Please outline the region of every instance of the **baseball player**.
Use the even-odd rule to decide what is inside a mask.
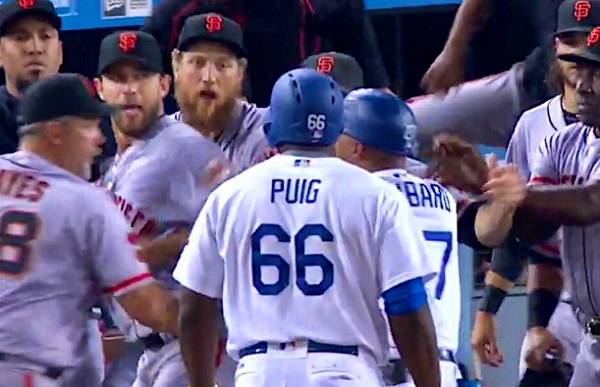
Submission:
[[[343,94],[346,95],[353,90],[364,87],[365,83],[362,69],[357,61],[352,57],[346,54],[335,52],[327,52],[308,57],[302,64],[302,67],[310,68],[332,77],[340,87]],[[407,171],[414,175],[425,177],[427,166],[414,158],[407,157],[405,166]],[[413,151],[415,157],[418,152],[415,148]]]
[[[52,76],[31,86],[24,95],[21,108],[21,151],[0,157],[0,173],[3,187],[0,199],[0,312],[0,387],[29,386],[68,387],[101,385],[97,373],[87,368],[87,375],[77,368],[88,363],[87,330],[88,312],[97,289],[112,295],[130,315],[157,329],[177,334],[178,301],[154,283],[146,265],[139,261],[128,236],[129,230],[117,207],[106,192],[88,183],[92,162],[104,140],[99,128],[100,117],[109,112],[109,107],[96,101],[90,81],[78,75],[65,74]]]
[[[563,93],[524,113],[518,122],[508,148],[506,162],[516,164],[525,177],[529,176],[533,163],[533,156],[543,138],[577,121],[576,115],[575,86],[577,79],[576,65],[555,58],[551,68],[559,74],[550,74],[555,78],[561,79],[561,86]],[[473,331],[472,343],[483,363],[497,365],[501,359],[501,354],[498,349],[495,330],[495,315],[512,284],[521,273],[518,251],[504,246],[507,251],[492,259],[492,271],[486,275],[486,289],[480,310],[477,314]],[[558,25],[555,37],[555,56],[582,50],[585,45],[587,34],[595,25],[600,24],[600,1],[589,1],[590,12],[587,18],[575,18],[573,1],[564,1],[558,11]],[[559,339],[565,350],[565,361],[573,365],[581,339],[581,330],[572,313],[568,294],[564,293],[548,326],[550,330]],[[558,251],[553,245],[544,244],[528,254],[530,259],[529,274],[529,287],[535,289],[539,281],[552,284],[550,291],[560,290],[562,276],[557,266],[560,262]],[[522,350],[520,371],[522,376],[525,371],[525,350]],[[501,241],[491,239],[485,243],[489,246],[497,245]],[[528,348],[526,339],[523,348]]]
[[[99,75],[95,81],[99,96],[106,102],[120,107],[120,111],[112,115],[111,121],[118,147],[118,153],[103,183],[115,196],[121,210],[127,219],[133,235],[140,239],[141,255],[156,277],[170,289],[177,290],[170,273],[187,238],[187,230],[197,216],[210,190],[209,163],[216,162],[225,165],[224,155],[216,145],[188,126],[164,115],[163,100],[169,89],[171,79],[163,73],[159,45],[150,34],[132,31],[122,31],[108,35],[101,43],[98,69]],[[131,340],[139,340],[145,348],[138,367],[135,387],[168,387],[187,386],[188,380],[179,352],[179,345],[175,337],[164,332],[149,329],[131,320],[117,309],[111,313],[118,327]],[[147,243],[156,245],[150,248]]]
[[[597,181],[599,157],[597,143],[598,132],[596,128],[600,126],[600,86],[598,82],[600,71],[600,28],[596,27],[589,33],[585,49],[581,52],[561,55],[560,59],[576,63],[578,72],[576,92],[577,108],[581,123],[572,124],[544,139],[540,146],[538,155],[534,162],[530,182],[537,183],[526,188],[519,173],[510,169],[498,170],[484,188],[493,202],[480,208],[477,215],[479,232],[484,234],[492,224],[504,226],[511,223],[509,217],[513,217],[512,233],[525,242],[538,242],[544,240],[562,225],[562,257],[574,304],[577,308],[577,319],[586,331],[580,350],[575,362],[575,371],[570,383],[571,387],[590,386],[600,384],[600,372],[597,366],[600,356],[597,349],[600,326],[597,307],[600,294],[591,277],[597,261],[594,257],[600,212],[595,204],[600,193]],[[527,364],[542,367],[549,353],[560,355],[561,349],[557,340],[541,326],[535,333],[536,344],[531,347]],[[556,293],[538,291],[533,304],[537,308],[551,310],[558,301]],[[501,203],[519,208],[506,214],[493,213],[494,207]],[[554,189],[553,184],[563,186]]]
[[[410,174],[405,169],[406,156],[412,152],[417,126],[411,111],[405,103],[395,96],[374,89],[360,89],[350,93],[344,100],[344,131],[336,144],[336,153],[342,159],[369,171],[389,182],[406,195],[418,226],[425,238],[429,259],[439,272],[437,279],[427,284],[428,298],[436,330],[442,387],[456,387],[460,375],[455,356],[458,346],[460,318],[460,294],[457,231],[457,204],[450,191],[433,180],[423,179]],[[414,387],[407,374],[406,369],[396,350],[392,345],[390,365],[383,372],[387,385]]]
[[[172,51],[172,63],[175,85],[175,96],[181,110],[172,116],[176,119],[185,122],[207,137],[214,140],[218,144],[237,171],[245,169],[259,161],[268,147],[262,131],[263,120],[266,109],[257,107],[238,98],[242,91],[247,67],[246,52],[243,44],[241,27],[236,22],[218,14],[211,13],[188,17],[179,36],[177,48]]]
[[[264,127],[269,143],[283,152],[224,183],[211,194],[192,231],[190,238],[173,275],[185,287],[181,320],[183,353],[193,386],[209,386],[213,377],[212,348],[209,344],[214,342],[219,299],[223,298],[224,314],[229,333],[227,352],[239,362],[235,386],[373,386],[382,384],[377,366],[386,360],[387,335],[378,300],[382,293],[396,343],[418,386],[439,386],[439,373],[434,329],[426,299],[425,286],[437,270],[429,267],[422,235],[415,230],[407,199],[392,186],[377,177],[334,157],[334,145],[342,130],[343,97],[340,90],[331,78],[310,69],[297,69],[283,75],[276,83],[271,98],[271,121]],[[236,212],[236,221],[232,221],[230,210]],[[409,343],[419,342],[418,348]]]

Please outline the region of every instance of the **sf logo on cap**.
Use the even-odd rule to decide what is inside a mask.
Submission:
[[[35,0],[19,0],[18,3],[19,7],[25,9],[29,9],[34,7],[35,5]]]
[[[327,56],[323,56],[318,59],[316,69],[319,72],[326,74],[330,73],[333,69],[334,63],[334,59],[331,57]]]
[[[221,16],[217,15],[210,15],[206,18],[205,22],[205,26],[206,30],[210,33],[214,33],[219,31],[222,29],[223,25],[223,20]]]
[[[596,45],[600,39],[600,27],[595,27],[589,34],[587,40],[587,46],[590,47]]]
[[[137,36],[135,33],[131,32],[124,32],[126,33],[121,33],[119,37],[119,46],[123,52],[128,52],[134,49],[136,45],[137,41]]]
[[[589,16],[589,12],[591,8],[591,5],[589,1],[577,1],[574,5],[574,10],[573,14],[575,20],[580,21],[588,17]]]

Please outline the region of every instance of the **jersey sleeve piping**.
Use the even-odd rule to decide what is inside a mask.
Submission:
[[[103,294],[121,295],[129,291],[135,286],[152,279],[152,275],[148,272],[147,272],[129,278],[111,287],[105,288],[103,290]]]

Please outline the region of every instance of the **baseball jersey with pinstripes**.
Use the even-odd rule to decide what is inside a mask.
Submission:
[[[531,184],[542,184],[579,185],[600,179],[600,139],[596,137],[593,129],[581,123],[575,123],[545,138],[540,145],[534,164],[530,180]],[[562,248],[563,268],[571,284],[571,290],[574,302],[586,318],[600,316],[600,282],[596,280],[600,272],[600,224],[584,228],[563,226],[562,231]]]

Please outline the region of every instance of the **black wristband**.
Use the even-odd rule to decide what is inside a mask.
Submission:
[[[539,327],[547,327],[552,316],[559,302],[559,293],[542,288],[536,288],[528,294],[528,307],[529,311],[528,322],[528,328]]]
[[[507,292],[497,287],[488,284],[485,287],[483,296],[479,306],[479,311],[489,313],[493,315],[497,313],[505,298],[507,294]]]

